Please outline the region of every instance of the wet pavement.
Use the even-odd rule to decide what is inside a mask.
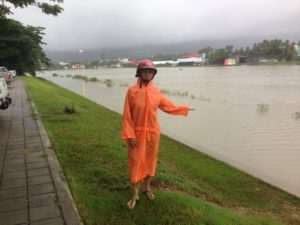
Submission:
[[[0,225],[21,225],[25,224],[36,225],[73,225],[82,224],[68,187],[54,152],[51,148],[50,142],[39,117],[25,89],[23,79],[17,79],[9,85],[9,91],[13,101],[9,108],[0,112]]]

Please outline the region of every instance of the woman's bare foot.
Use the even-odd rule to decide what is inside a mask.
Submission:
[[[155,196],[152,192],[150,188],[149,189],[145,189],[144,188],[143,193],[145,193],[147,197],[151,200],[154,200],[155,198]]]
[[[133,197],[128,201],[127,205],[129,209],[133,209],[136,205],[136,204],[139,200],[139,199],[138,195],[137,197]]]

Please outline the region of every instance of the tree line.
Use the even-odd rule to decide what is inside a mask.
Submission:
[[[288,40],[274,39],[272,40],[264,40],[260,42],[253,44],[252,48],[248,47],[244,48],[234,49],[234,45],[228,45],[224,48],[214,49],[210,47],[203,48],[198,51],[201,53],[206,53],[208,57],[209,64],[223,64],[225,58],[238,56],[246,58],[248,63],[255,63],[260,58],[269,58],[275,59],[278,61],[291,61],[297,59],[296,53],[295,52],[295,48],[296,42],[291,42]],[[296,45],[300,46],[300,39]]]

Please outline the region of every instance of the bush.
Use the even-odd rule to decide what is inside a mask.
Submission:
[[[112,87],[113,85],[112,84],[112,80],[110,79],[106,79],[106,81],[105,79],[103,83],[105,83],[107,87]]]
[[[75,75],[71,78],[74,79],[79,79],[83,80],[87,82],[89,81],[89,78],[87,76],[77,75],[79,74]]]
[[[91,82],[97,82],[99,80],[95,77],[92,77],[91,79],[90,77],[88,81]]]

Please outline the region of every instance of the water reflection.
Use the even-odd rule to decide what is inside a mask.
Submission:
[[[86,82],[85,81],[81,81],[81,88],[82,86],[81,91],[81,95],[86,96]]]
[[[294,115],[295,120],[299,120],[298,119],[300,120],[300,112],[295,112]]]
[[[269,112],[269,104],[257,104],[257,112],[261,114],[263,114]]]

